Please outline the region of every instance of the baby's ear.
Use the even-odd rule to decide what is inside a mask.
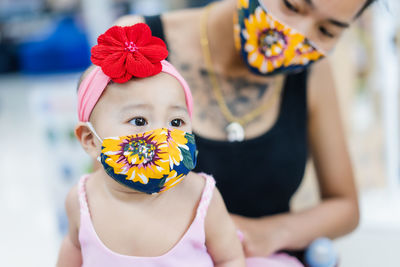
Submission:
[[[79,122],[75,128],[75,135],[83,148],[93,159],[96,159],[100,154],[101,148],[101,144],[99,140],[97,140],[95,136],[89,128],[86,123],[82,122]]]

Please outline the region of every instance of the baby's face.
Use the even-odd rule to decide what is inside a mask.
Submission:
[[[155,76],[142,79],[135,79],[123,84],[114,83],[109,85],[96,105],[90,117],[90,121],[101,138],[116,136],[122,136],[140,133],[160,128],[177,129],[190,133],[192,129],[190,117],[186,107],[185,96],[182,86],[174,77],[165,73],[161,73]]]

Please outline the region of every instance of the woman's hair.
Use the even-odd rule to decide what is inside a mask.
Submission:
[[[377,0],[367,0],[366,2],[359,12],[357,13],[356,18],[362,15],[362,14],[370,5],[376,1]]]

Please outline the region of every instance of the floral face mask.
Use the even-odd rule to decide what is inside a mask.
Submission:
[[[185,175],[189,173],[196,165],[197,153],[194,137],[194,135],[180,130],[162,128],[138,134],[118,137],[111,137],[101,140],[90,123],[88,123],[89,127],[96,136],[102,143],[102,147],[100,160],[107,174],[116,181],[123,185],[138,191],[150,194],[166,191],[181,182]]]
[[[289,72],[304,68],[310,64],[320,59],[324,56],[304,35],[279,22],[268,13],[265,7],[260,4],[260,0],[238,0],[238,11],[235,15],[234,20],[235,45],[249,68],[253,73],[261,75],[270,75],[285,72]]]

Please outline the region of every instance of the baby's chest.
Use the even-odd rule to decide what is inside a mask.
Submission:
[[[119,254],[133,256],[142,256],[151,257],[163,255],[173,248],[176,244],[180,242],[183,236],[191,223],[191,218],[182,214],[178,211],[174,212],[166,212],[162,214],[153,214],[149,212],[142,211],[140,212],[127,209],[117,209],[113,208],[108,209],[103,207],[102,210],[92,214],[92,224],[101,243],[110,250]]]

